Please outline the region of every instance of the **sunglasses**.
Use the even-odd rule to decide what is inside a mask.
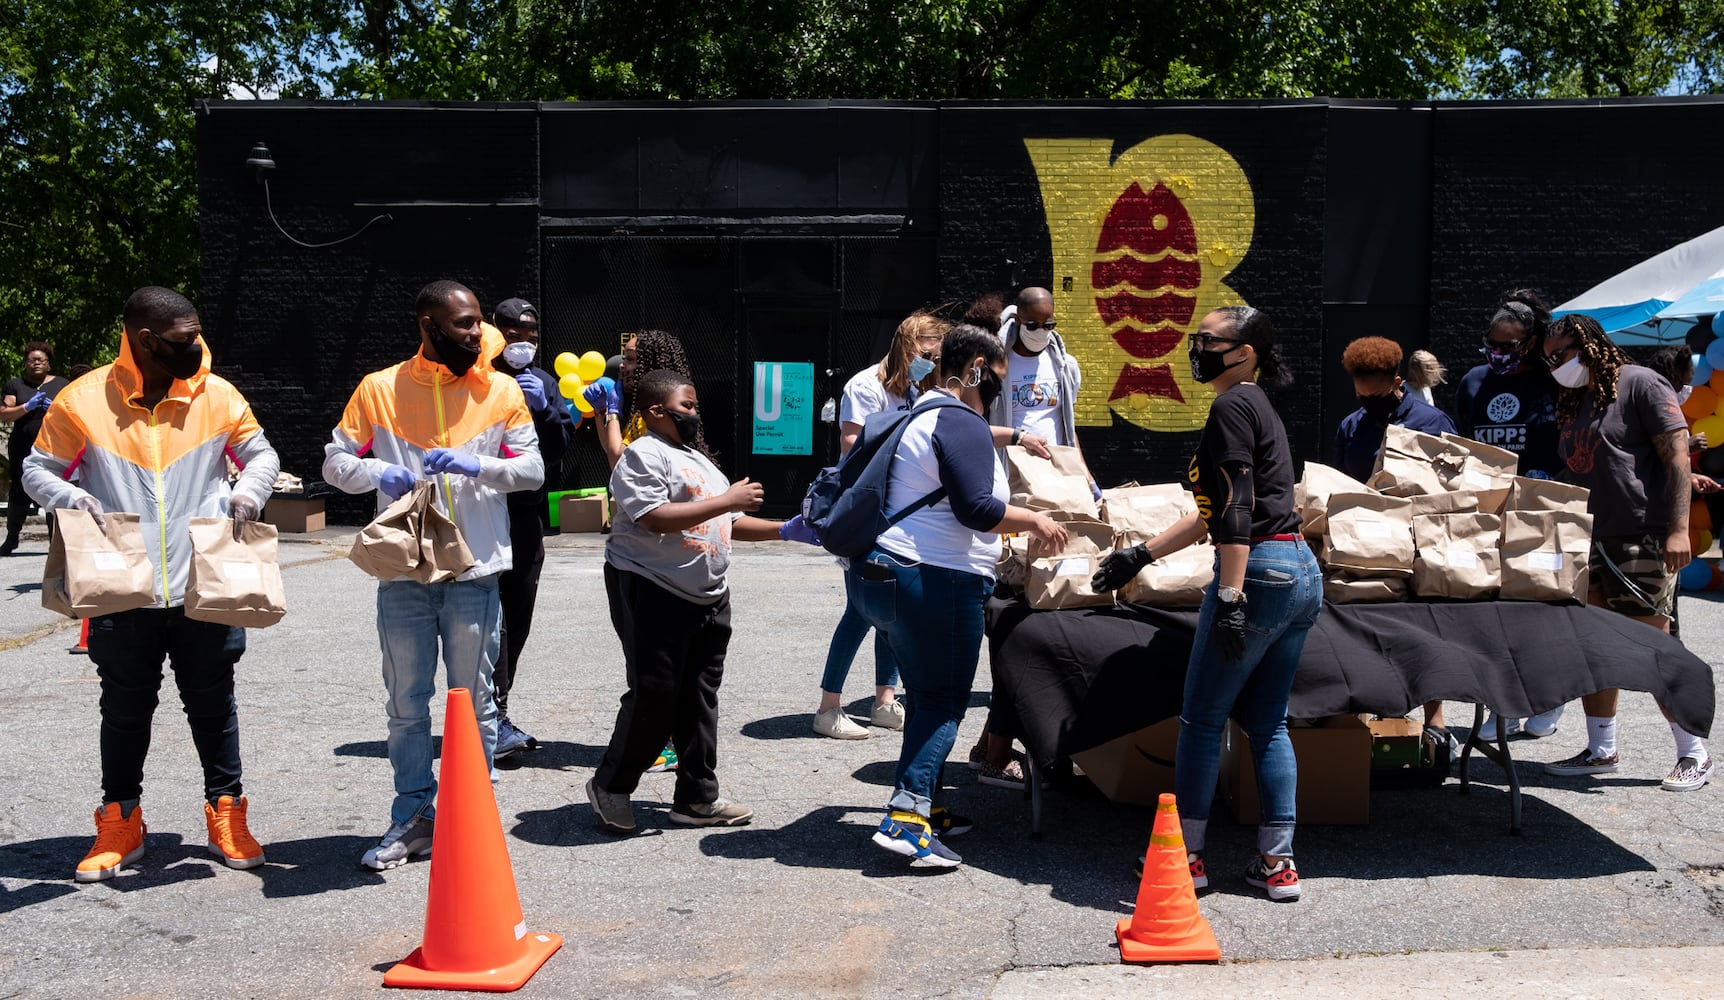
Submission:
[[[1051,319],[1044,322],[1028,321],[1024,321],[1020,324],[1023,329],[1034,331],[1043,329],[1050,330],[1054,330],[1056,326],[1056,321]]]
[[[1232,345],[1239,345],[1246,342],[1239,339],[1217,337],[1201,334],[1191,334],[1188,338],[1189,343],[1192,348],[1203,350],[1219,344]]]

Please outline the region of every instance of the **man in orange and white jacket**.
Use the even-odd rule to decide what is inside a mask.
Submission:
[[[379,582],[377,618],[387,696],[388,752],[396,787],[388,830],[360,861],[373,870],[391,869],[431,851],[436,788],[429,704],[434,688],[440,641],[448,687],[470,689],[489,767],[497,733],[491,674],[499,651],[499,575],[511,567],[510,525],[505,493],[539,487],[545,476],[532,417],[517,382],[481,362],[481,312],[473,292],[453,281],[436,281],[421,290],[415,308],[422,347],[412,359],[366,376],[353,394],[325,452],[324,480],[352,494],[376,490],[379,512],[423,477],[434,477],[437,507],[452,518],[474,559],[474,566],[455,580],[431,585],[404,578]]]
[[[230,516],[237,521],[256,519],[279,473],[279,461],[243,397],[231,383],[212,374],[195,306],[177,292],[156,286],[134,291],[123,307],[123,332],[117,361],[87,374],[62,391],[47,413],[22,473],[25,490],[47,510],[81,508],[102,524],[104,511],[138,514],[157,594],[149,607],[91,618],[88,649],[100,681],[102,805],[95,815],[98,838],[73,875],[78,882],[102,881],[143,856],[146,829],[138,802],[164,662],[170,663],[204,771],[208,849],[230,868],[252,868],[264,863],[264,851],[249,831],[243,794],[233,667],[246,648],[244,629],[187,619],[182,609],[191,556],[190,517]],[[228,483],[228,458],[243,470],[231,489]]]

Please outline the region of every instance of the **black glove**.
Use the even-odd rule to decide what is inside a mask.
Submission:
[[[1119,589],[1132,579],[1145,567],[1154,561],[1144,544],[1140,543],[1135,545],[1115,551],[1104,558],[1098,571],[1092,576],[1091,587],[1094,592],[1103,593]]]
[[[1212,625],[1213,637],[1224,659],[1229,662],[1237,662],[1244,654],[1246,618],[1246,603],[1242,600],[1232,603],[1218,602]]]

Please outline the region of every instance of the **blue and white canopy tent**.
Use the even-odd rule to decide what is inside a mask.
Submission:
[[[1701,317],[1724,312],[1724,226],[1666,250],[1610,278],[1556,308],[1553,314],[1585,313],[1595,317],[1617,343],[1625,345],[1651,345],[1681,342]]]

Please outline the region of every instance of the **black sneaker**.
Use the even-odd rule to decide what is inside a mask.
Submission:
[[[970,832],[974,826],[973,820],[942,807],[934,807],[931,811],[930,825],[933,833],[939,837],[957,836]]]

